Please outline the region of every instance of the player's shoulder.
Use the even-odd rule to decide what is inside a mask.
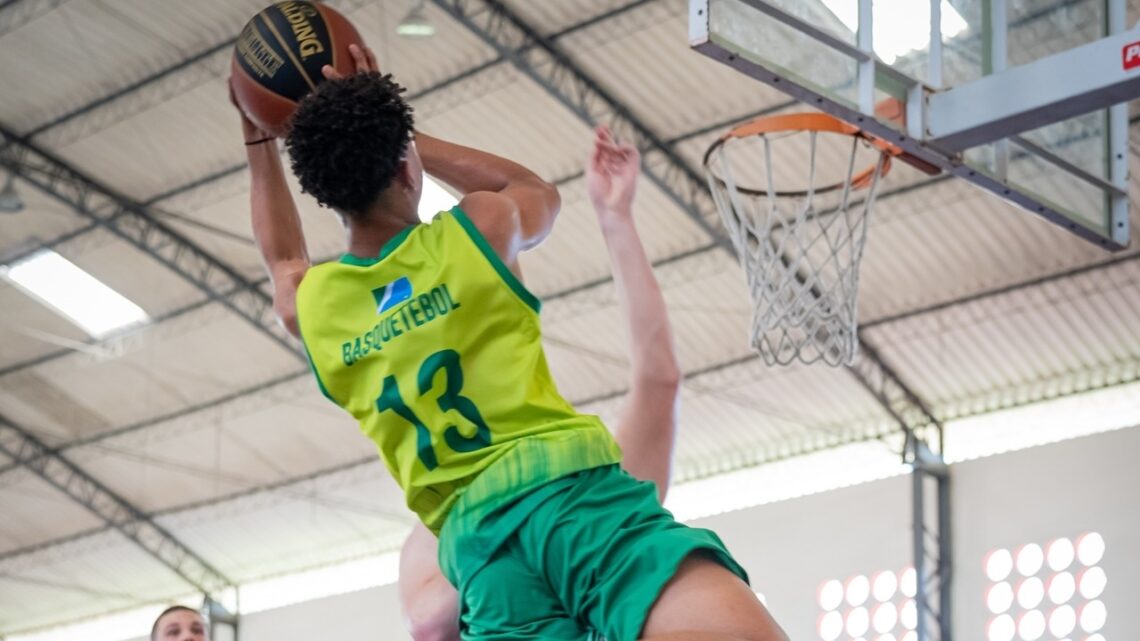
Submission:
[[[457,207],[475,229],[490,245],[498,256],[513,256],[521,225],[520,212],[515,200],[496,192],[483,191],[467,194]]]

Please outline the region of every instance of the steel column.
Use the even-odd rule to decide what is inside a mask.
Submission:
[[[912,465],[912,530],[913,560],[916,578],[917,641],[952,641],[952,550],[950,496],[950,470],[939,455],[932,453],[920,440],[911,440],[907,448],[906,461]],[[935,505],[929,505],[932,498]]]

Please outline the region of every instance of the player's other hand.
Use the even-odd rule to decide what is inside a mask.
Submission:
[[[588,163],[586,173],[588,195],[598,214],[604,222],[613,217],[625,218],[630,216],[640,170],[640,154],[636,148],[629,144],[620,144],[615,141],[610,131],[605,127],[597,127],[593,150]]]
[[[373,51],[369,47],[350,44],[349,49],[355,63],[355,73],[362,73],[380,71]],[[330,65],[325,65],[321,71],[325,78],[331,80],[337,80],[341,79],[345,76],[338,72],[335,68]]]

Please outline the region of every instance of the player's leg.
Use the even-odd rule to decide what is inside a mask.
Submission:
[[[537,507],[519,530],[519,539],[528,563],[543,575],[570,615],[588,623],[609,641],[633,641],[644,636],[672,635],[673,640],[714,641],[781,641],[785,637],[747,585],[745,573],[713,532],[678,524],[658,502],[653,484],[638,482],[614,465],[581,472],[559,484],[562,490]]]
[[[641,633],[643,639],[658,641],[787,641],[785,635],[746,583],[718,561],[708,555],[698,552],[686,558],[666,585],[650,610]]]

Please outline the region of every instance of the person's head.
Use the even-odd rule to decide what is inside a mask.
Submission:
[[[356,74],[340,80],[323,82],[301,102],[294,116],[286,142],[293,170],[305,192],[315,197],[320,203],[341,213],[349,224],[361,221],[382,201],[388,207],[396,205],[415,213],[423,186],[421,163],[412,140],[414,129],[412,109],[402,97],[404,89],[388,75],[372,72]]]
[[[201,613],[191,608],[185,606],[175,605],[164,610],[154,622],[150,637],[151,641],[207,641],[207,625]]]

